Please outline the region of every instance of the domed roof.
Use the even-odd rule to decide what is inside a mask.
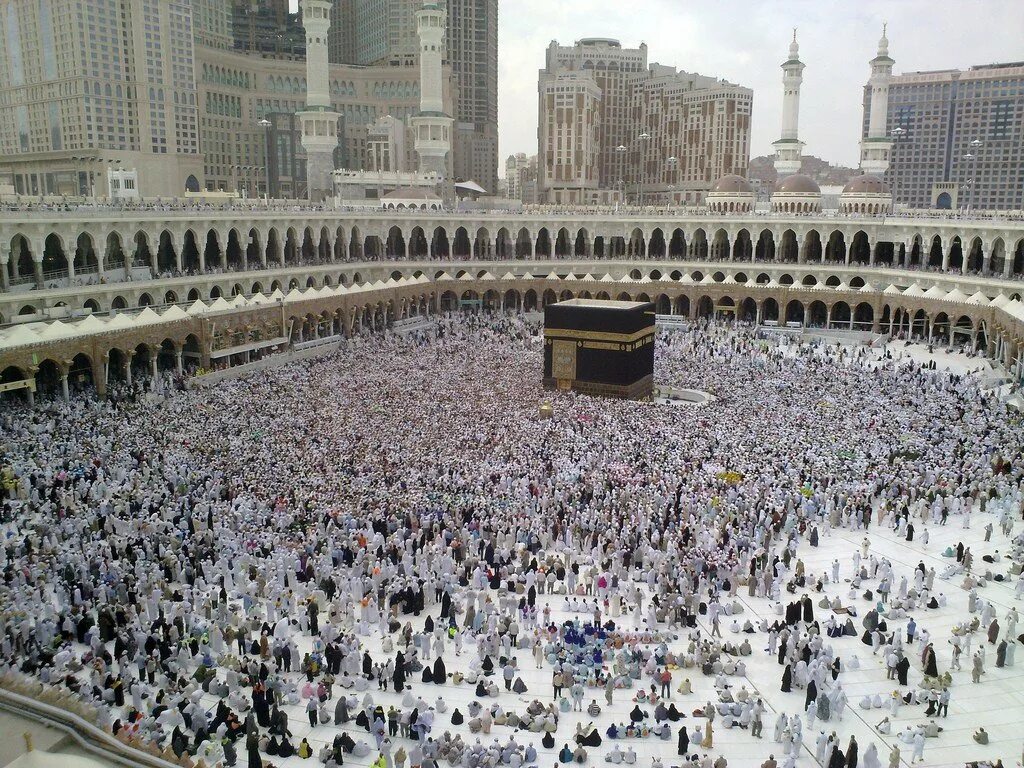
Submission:
[[[778,183],[775,191],[779,193],[784,193],[801,195],[821,195],[820,186],[809,176],[802,174],[794,174],[785,178]]]
[[[738,175],[732,174],[727,174],[717,180],[710,191],[711,194],[721,194],[740,193],[747,194],[752,193],[752,188],[748,180]]]
[[[863,174],[852,178],[846,185],[843,190],[843,194],[863,194],[890,195],[891,191],[889,186],[884,180],[877,176],[867,174]]]

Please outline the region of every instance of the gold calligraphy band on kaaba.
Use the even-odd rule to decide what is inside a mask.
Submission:
[[[564,339],[575,339],[627,343],[637,341],[643,338],[654,335],[654,330],[650,327],[631,333],[620,333],[551,328],[543,330],[545,338]]]

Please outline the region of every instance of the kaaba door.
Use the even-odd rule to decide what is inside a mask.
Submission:
[[[576,378],[576,356],[577,346],[574,341],[555,340],[553,344],[552,355],[552,369],[551,374],[558,382],[559,389],[570,389],[572,381]]]

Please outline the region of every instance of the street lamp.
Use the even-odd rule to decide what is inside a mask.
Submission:
[[[625,154],[628,150],[625,146],[620,144],[615,148],[615,152],[620,156],[620,176],[624,176]],[[624,190],[624,179],[620,178],[619,182],[620,188],[620,195],[622,199],[622,202],[625,206],[626,202]]]
[[[965,155],[965,159],[970,163],[971,175],[969,180],[968,193],[968,202],[967,213],[970,214],[973,207],[974,190],[977,185],[977,178],[976,167],[978,156],[983,143],[980,139],[975,138],[969,144],[972,150]]]
[[[671,177],[669,183],[669,189],[670,193],[669,200],[670,204],[675,204],[674,194],[676,182],[677,182],[676,173],[678,166],[678,160],[675,156],[671,156],[666,159],[666,164],[670,171]]]
[[[265,153],[264,164],[265,186],[265,203],[269,208],[269,182],[270,134],[269,130],[271,126],[271,122],[264,117],[257,121],[257,125],[263,129],[265,137]],[[257,193],[258,191],[258,176],[257,178]]]
[[[892,188],[893,208],[895,212],[897,201],[897,186],[896,163],[896,159],[899,146],[902,139],[906,135],[906,130],[900,126],[896,126],[890,133],[894,140],[894,146],[892,152],[891,166],[892,168]]]
[[[644,155],[644,145],[652,137],[646,132],[642,132],[638,137],[639,144],[638,155],[638,159],[640,168],[639,179],[639,205],[643,207],[643,198],[646,163],[646,159]]]

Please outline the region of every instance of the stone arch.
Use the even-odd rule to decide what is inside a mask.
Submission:
[[[517,234],[514,247],[516,259],[528,259],[532,257],[533,253],[533,242],[530,233],[526,227],[522,227]]]
[[[803,325],[804,321],[804,306],[801,301],[794,299],[789,301],[786,307],[786,313],[785,322],[788,324],[793,323]]]
[[[550,258],[552,254],[552,246],[550,234],[546,227],[541,227],[537,235],[535,248],[535,252],[538,257]]]
[[[472,256],[476,259],[489,259],[493,256],[489,230],[485,227],[479,227],[476,232],[472,245]]]
[[[716,230],[711,246],[711,260],[716,261],[724,261],[729,259],[730,253],[730,243],[727,231],[723,227]]]
[[[813,328],[823,328],[827,327],[828,321],[828,309],[822,300],[814,300],[808,305],[806,316],[807,326]]]
[[[777,260],[786,263],[797,263],[799,256],[799,247],[795,232],[791,229],[786,229],[783,233],[779,247],[777,251]]]
[[[685,236],[683,230],[677,227],[673,229],[672,235],[668,245],[668,257],[676,259],[684,259],[687,255],[687,246]]]
[[[394,225],[389,228],[385,245],[385,249],[386,257],[391,260],[399,260],[404,258],[407,246],[405,237],[401,227]]]
[[[420,226],[414,226],[410,234],[409,241],[409,252],[410,258],[419,259],[426,259],[429,255],[429,246],[426,239],[424,229]]]
[[[701,319],[712,318],[715,313],[715,307],[713,299],[709,296],[706,295],[699,297],[696,306],[696,317]]]
[[[773,232],[769,229],[762,229],[759,234],[754,250],[754,260],[757,262],[763,262],[774,261],[776,251]]]
[[[43,251],[42,268],[44,279],[68,278],[69,264],[63,240],[59,234],[52,232],[45,238]]]
[[[99,260],[94,247],[92,236],[86,232],[81,232],[77,238],[73,262],[75,275],[84,274],[97,273],[99,270]]]
[[[869,264],[871,257],[871,247],[866,233],[862,230],[858,230],[854,235],[852,239],[849,251],[848,258],[849,263],[864,266]]]
[[[225,253],[221,243],[219,233],[213,229],[209,229],[207,234],[204,246],[203,259],[208,270],[212,265],[223,269],[227,268],[225,261]]]
[[[666,255],[667,247],[663,230],[659,227],[655,227],[651,234],[647,247],[649,257],[654,258],[663,259]]]
[[[753,298],[748,296],[741,300],[737,308],[736,315],[736,319],[741,322],[748,323],[752,323],[756,322],[757,316],[757,303]]]
[[[742,228],[738,232],[734,241],[731,255],[733,261],[752,261],[754,248],[751,238],[750,233],[746,228]]]
[[[833,230],[830,234],[825,248],[824,259],[826,263],[844,264],[846,260],[846,243],[845,234],[840,230]]]
[[[196,236],[192,229],[188,229],[184,235],[181,257],[182,268],[187,272],[199,274],[202,270]],[[162,271],[165,256],[163,254],[164,249],[163,236],[161,234],[161,253],[159,257]],[[168,234],[168,243],[170,243],[170,237]]]
[[[263,262],[263,252],[261,248],[260,235],[259,231],[255,228],[250,228],[245,249],[245,260],[250,270]]]
[[[589,234],[586,228],[580,228],[577,232],[575,240],[573,244],[573,255],[577,257],[587,257],[591,255],[591,246]]]
[[[801,245],[802,251],[802,260],[806,263],[821,263],[823,258],[823,249],[820,235],[817,230],[811,229],[805,235]]]
[[[830,311],[830,322],[829,327],[846,329],[849,328],[852,318],[852,313],[850,305],[845,301],[838,301],[833,304]]]
[[[770,297],[765,299],[762,305],[762,321],[765,322],[778,323],[780,316],[780,310],[778,302],[773,298]]]
[[[9,284],[13,285],[34,280],[35,267],[28,238],[19,233],[13,236],[10,243],[11,247],[9,261],[7,265]]]
[[[228,233],[227,244],[224,253],[224,260],[226,261],[227,269],[234,271],[243,271],[245,267],[245,259],[240,242],[240,237],[237,229],[231,228]]]
[[[450,245],[446,229],[443,227],[439,226],[435,228],[432,240],[432,252],[435,259],[447,259],[451,257],[451,252]]]
[[[853,320],[853,328],[866,331],[873,330],[874,324],[874,308],[869,302],[859,302],[854,309]]]
[[[932,239],[929,247],[927,265],[928,267],[941,268],[943,259],[942,250],[942,239],[937,233]]]
[[[690,257],[699,261],[708,261],[708,233],[702,227],[698,227],[693,233],[693,239],[690,244]]]
[[[571,255],[572,247],[568,230],[565,226],[558,229],[554,244],[554,255],[556,258],[567,257]]]

